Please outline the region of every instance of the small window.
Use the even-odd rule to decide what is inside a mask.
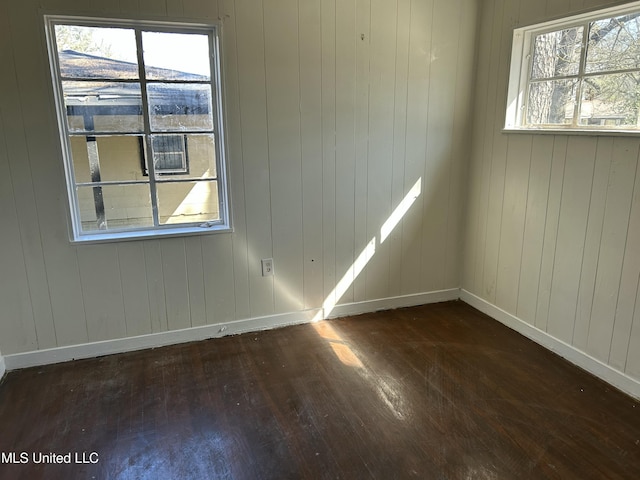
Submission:
[[[507,110],[505,128],[516,130],[557,130],[599,132],[640,132],[640,1],[622,6],[518,29],[514,30]]]
[[[186,140],[186,136],[180,135],[152,135],[151,141],[153,152],[152,158],[153,158],[155,172],[159,175],[185,174],[189,174]],[[148,175],[147,154],[143,154],[142,157],[145,175]],[[142,147],[140,152],[144,152],[144,142],[141,142]]]
[[[215,26],[45,16],[52,74],[55,89],[74,241],[108,240],[230,230],[222,116],[222,99],[217,31]]]

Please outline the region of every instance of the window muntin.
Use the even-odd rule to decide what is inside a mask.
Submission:
[[[46,17],[53,77],[57,96],[61,136],[64,146],[65,169],[72,217],[73,237],[76,241],[112,239],[230,229],[229,221],[223,145],[218,44],[215,27],[60,17]]]
[[[506,120],[504,128],[516,130],[572,130],[594,132],[640,132],[640,1],[625,6],[517,29],[514,34]]]

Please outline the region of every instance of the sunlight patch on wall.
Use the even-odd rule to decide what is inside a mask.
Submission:
[[[419,178],[404,198],[381,227],[380,234],[380,244],[384,243],[384,242],[402,219],[415,201],[421,194],[422,180],[423,179]]]
[[[375,254],[376,250],[376,237],[373,237],[361,252],[353,263],[347,270],[343,276],[326,298],[323,303],[322,308],[313,319],[314,322],[329,317],[337,303],[359,275]],[[380,245],[384,242],[404,217],[417,198],[421,195],[422,189],[422,176],[415,183],[399,204],[383,224],[380,230]]]

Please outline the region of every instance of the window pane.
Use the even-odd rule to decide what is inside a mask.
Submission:
[[[149,102],[151,130],[156,131],[187,131],[191,130],[202,131],[213,131],[213,121],[211,103],[211,89],[209,85],[191,84],[172,84],[154,83],[147,86]]]
[[[197,181],[191,182],[157,183],[157,187],[160,224],[173,224],[215,221],[220,219],[219,211],[217,181]]]
[[[559,80],[557,81],[544,81],[531,83],[528,96],[527,113],[526,119],[529,125],[562,124],[571,123],[574,115],[577,80]]]
[[[82,228],[85,231],[136,228],[153,226],[153,221],[149,185],[110,185],[99,187],[78,187],[77,191]]]
[[[62,83],[69,130],[73,132],[92,132],[96,131],[111,132],[143,132],[143,127],[141,91],[139,83],[106,82],[86,82],[64,81]]]
[[[92,182],[88,156],[87,141],[85,136],[70,136],[70,145],[75,179],[76,183],[85,183]]]
[[[98,137],[72,136],[70,142],[76,183],[82,183],[102,181],[118,181],[147,180],[142,162],[141,137],[135,136],[104,136]]]
[[[130,29],[63,25],[56,25],[55,30],[61,74],[63,78],[72,78],[131,79],[137,79],[139,75],[137,61],[135,35],[134,30]]]
[[[580,121],[581,125],[622,126],[640,126],[639,100],[640,96],[640,73],[633,74],[614,74],[589,77],[584,80]]]
[[[636,68],[640,68],[640,14],[629,15],[592,22],[590,26],[586,69],[587,73]]]
[[[157,179],[169,175],[178,175],[182,178],[205,179],[217,178],[215,145],[213,134],[189,134],[187,135],[152,135],[152,142],[154,149],[154,166]],[[185,148],[181,152],[180,147]]]
[[[108,181],[147,180],[143,171],[143,160],[141,146],[142,138],[137,136],[106,136],[102,137],[97,137],[97,142],[100,164],[102,181]]]
[[[142,32],[143,47],[146,78],[154,80],[177,80],[210,81],[209,39],[208,35],[152,32]]]
[[[551,78],[561,76],[576,75],[579,70],[581,46],[583,31],[583,26],[537,35],[534,42],[534,52],[530,78],[534,79]]]

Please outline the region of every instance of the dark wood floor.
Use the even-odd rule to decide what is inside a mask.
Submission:
[[[418,478],[423,479],[640,479],[640,404],[459,301],[378,313],[320,323],[11,372],[0,387],[0,453],[27,452],[28,464],[0,464],[0,479],[74,478],[143,479],[368,479]],[[31,455],[50,452],[99,461],[94,464],[34,464]]]

